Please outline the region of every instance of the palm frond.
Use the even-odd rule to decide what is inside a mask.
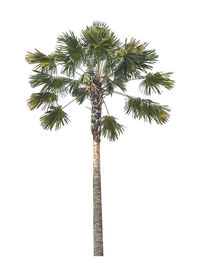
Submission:
[[[151,123],[153,119],[157,124],[163,124],[167,122],[168,121],[170,109],[166,106],[165,105],[163,106],[159,104],[148,99],[144,99],[138,98],[129,97],[129,98],[126,102],[125,106],[125,110],[126,114],[130,114],[131,113],[134,118],[140,119],[144,119],[144,121],[149,121],[147,122]]]
[[[84,30],[83,29],[81,38],[83,42],[83,46],[86,50],[86,56],[90,57],[94,56],[98,59],[96,60],[101,60],[111,58],[113,57],[115,52],[119,47],[121,45],[119,39],[115,36],[114,32],[112,32],[106,24],[101,22],[94,22],[92,26],[88,27]]]
[[[105,82],[105,84],[104,84],[106,89],[109,93],[113,92],[115,88],[120,88],[124,93],[126,90],[126,83],[122,78],[118,77],[117,77],[113,79],[112,78],[108,78]]]
[[[30,110],[38,109],[39,107],[43,105],[43,109],[44,109],[57,102],[58,98],[58,96],[54,93],[47,92],[43,93],[33,93],[29,99],[28,98],[28,103],[27,103]]]
[[[107,79],[104,85],[105,85],[105,87],[106,91],[110,94],[112,94],[113,90],[114,92],[115,87],[116,87],[111,79]]]
[[[68,122],[70,121],[66,112],[64,112],[61,106],[51,106],[49,110],[40,118],[41,125],[44,129],[48,130],[52,130],[55,126],[55,130],[57,130],[66,124],[70,123]]]
[[[111,141],[116,141],[114,140],[118,139],[119,135],[123,133],[125,127],[117,122],[115,117],[106,115],[107,116],[103,116],[102,121],[102,135],[107,138]]]
[[[45,55],[45,54],[36,49],[35,49],[36,51],[34,53],[28,52],[25,58],[28,63],[31,64],[36,64],[35,70],[40,70],[44,72],[56,72],[56,68],[55,55],[53,54],[49,55]]]
[[[149,73],[145,76],[143,81],[140,84],[140,88],[144,94],[149,95],[150,95],[154,92],[155,93],[161,94],[161,87],[165,87],[167,89],[172,89],[174,85],[174,81],[170,79],[170,77],[172,74],[172,72],[164,73],[156,72],[158,73],[152,74],[154,73]]]
[[[117,53],[116,61],[117,60],[119,61],[118,62],[115,69],[115,76],[119,76],[125,80],[127,81],[134,78],[136,79],[140,77],[142,72],[146,72],[146,70],[151,70],[152,68],[152,64],[156,62],[158,57],[158,56],[155,51],[156,50],[146,50],[146,48],[148,44],[146,43],[141,44],[140,41],[134,40],[136,39],[131,39],[130,42],[125,41],[125,43]]]
[[[74,77],[75,75],[76,70],[79,63],[74,61],[70,56],[70,55],[65,53],[58,49],[56,49],[55,53],[57,64],[61,66],[61,73],[67,75],[69,77]]]
[[[78,104],[82,104],[89,95],[89,93],[86,88],[80,87],[76,87],[78,88],[74,88],[71,93],[72,96],[76,98],[76,101]]]
[[[110,31],[109,26],[104,22],[96,20],[96,21],[93,22],[93,26],[97,27],[98,28],[102,28],[106,29]]]
[[[81,44],[80,39],[79,39],[75,36],[74,32],[70,31],[68,32],[70,33],[64,33],[58,37],[57,42],[58,40],[58,50],[59,50],[63,53],[76,64],[80,63],[82,61],[83,53],[84,52]]]
[[[78,83],[78,81],[70,78],[58,76],[53,76],[53,75],[37,71],[33,71],[35,72],[35,75],[30,76],[30,83],[33,88],[36,87],[43,85],[41,92],[57,92],[62,91],[65,89],[67,91],[66,89],[71,89],[74,85]]]

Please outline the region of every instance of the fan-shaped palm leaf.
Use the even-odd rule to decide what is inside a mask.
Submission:
[[[74,89],[73,90],[71,94],[72,96],[76,98],[76,102],[79,104],[82,104],[85,100],[85,99],[89,97],[89,92],[84,88],[78,87]]]
[[[155,93],[161,94],[161,88],[162,86],[166,88],[167,89],[172,89],[174,85],[174,81],[170,79],[170,77],[172,74],[171,72],[167,73],[160,73],[158,72],[154,74],[150,73],[149,73],[145,76],[143,81],[140,83],[140,87],[143,93],[147,95],[151,95],[153,91]]]
[[[58,96],[54,93],[46,92],[44,93],[33,93],[29,99],[28,102],[28,108],[29,106],[30,110],[37,109],[42,105],[43,105],[43,109],[47,108],[48,107],[58,101]]]
[[[58,107],[52,106],[51,105],[50,110],[49,110],[40,118],[41,124],[44,129],[49,130],[49,129],[52,130],[55,125],[55,130],[57,130],[66,124],[70,121],[67,114],[64,111],[61,106],[56,106]]]
[[[158,57],[155,51],[156,50],[146,50],[146,48],[148,44],[147,43],[141,44],[140,41],[136,41],[135,39],[131,39],[130,42],[125,41],[125,43],[117,53],[116,61],[117,60],[118,60],[117,67],[116,65],[115,71],[115,75],[118,76],[123,77],[123,79],[127,81],[133,78],[137,78],[140,77],[141,72],[146,72],[147,69],[152,69],[152,64],[156,62]]]
[[[113,79],[110,78],[105,81],[105,87],[108,92],[113,92],[116,87],[120,88],[122,91],[126,91],[126,85],[124,81],[124,80],[119,77],[117,79],[117,77]]]
[[[43,85],[41,92],[54,92],[60,90],[67,89],[71,90],[74,85],[78,85],[79,83],[78,81],[70,78],[58,76],[54,76],[46,73],[35,71],[35,75],[30,76],[30,83],[32,87],[36,87],[42,85]]]
[[[74,61],[70,56],[70,55],[65,53],[58,49],[57,48],[55,52],[56,60],[57,64],[61,66],[61,72],[62,74],[66,74],[69,77],[74,77],[77,67],[77,62]]]
[[[102,60],[107,58],[111,58],[114,56],[115,50],[119,47],[120,43],[120,42],[116,37],[115,35],[109,28],[106,24],[99,22],[94,22],[92,26],[91,27],[87,27],[86,29],[82,31],[82,39],[84,47],[86,50],[86,56],[95,56],[98,60]]]
[[[58,38],[58,50],[63,53],[76,64],[78,64],[82,61],[83,55],[84,52],[81,44],[80,39],[79,40],[71,30],[69,33],[64,33],[60,36]]]
[[[147,122],[151,123],[153,119],[157,124],[162,124],[167,122],[169,117],[169,113],[170,109],[166,106],[163,106],[159,104],[148,99],[144,99],[138,98],[129,97],[129,98],[126,102],[125,106],[125,110],[126,114],[132,113],[133,118],[144,119],[144,121],[149,121]]]
[[[26,61],[30,64],[36,64],[35,70],[40,70],[44,72],[56,72],[56,65],[55,58],[55,54],[50,55],[46,55],[39,51],[40,50],[34,49],[37,50],[33,53],[29,52],[28,53],[26,56]]]
[[[124,130],[124,126],[120,124],[117,122],[115,117],[111,116],[103,116],[102,121],[102,134],[103,136],[108,138],[111,141],[115,141]]]

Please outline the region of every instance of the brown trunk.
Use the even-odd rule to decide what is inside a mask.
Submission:
[[[102,219],[102,213],[101,192],[101,182],[100,161],[100,141],[97,141],[93,140],[93,225],[94,245],[94,256],[103,256],[103,238]]]

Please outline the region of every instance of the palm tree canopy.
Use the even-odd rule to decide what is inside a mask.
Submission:
[[[172,73],[152,72],[153,64],[158,61],[158,56],[155,51],[147,49],[148,44],[132,39],[121,42],[105,23],[99,22],[94,22],[91,26],[84,28],[79,38],[71,31],[62,34],[58,37],[56,49],[53,53],[47,55],[36,49],[34,53],[28,52],[26,56],[26,61],[30,64],[34,64],[33,74],[30,78],[30,83],[33,88],[38,87],[39,93],[33,93],[28,100],[28,107],[32,110],[40,108],[47,111],[40,119],[43,129],[58,129],[62,126],[69,123],[69,119],[67,113],[63,110],[68,104],[63,107],[60,103],[61,98],[71,95],[78,104],[82,104],[86,99],[90,100],[91,89],[98,85],[104,92],[103,100],[104,104],[107,96],[115,94],[121,95],[126,98],[124,110],[126,114],[132,114],[134,118],[141,119],[150,123],[154,121],[158,124],[166,123],[169,117],[170,110],[167,106],[163,106],[148,99],[144,99],[130,96],[126,94],[126,84],[131,80],[140,80],[139,90],[146,95],[152,95],[153,93],[162,94],[162,88],[170,90],[174,85],[174,81],[170,78]],[[109,113],[102,117],[102,135],[112,141],[116,140],[120,134],[124,131],[124,127],[118,123],[116,118],[112,116]]]

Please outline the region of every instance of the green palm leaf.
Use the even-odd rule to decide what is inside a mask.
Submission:
[[[117,79],[117,77],[112,80],[111,78],[110,78],[106,80],[105,85],[106,88],[108,92],[111,92],[109,93],[113,92],[116,87],[121,89],[124,93],[126,90],[126,85],[123,79],[122,79],[118,77]]]
[[[75,80],[70,78],[58,76],[54,76],[46,73],[35,71],[35,75],[30,76],[30,83],[33,88],[38,86],[43,85],[41,92],[54,92],[59,90],[63,90],[67,88],[70,90],[74,85],[78,85],[78,81]]]
[[[83,45],[86,50],[85,54],[89,57],[94,56],[98,59],[96,60],[101,60],[111,58],[113,57],[116,50],[117,49],[118,49],[120,45],[120,41],[116,38],[115,34],[109,28],[105,23],[99,22],[94,22],[92,26],[91,27],[87,27],[86,29],[82,31],[82,37]]]
[[[26,61],[30,64],[36,64],[35,70],[40,70],[46,72],[56,72],[55,54],[50,55],[46,55],[39,51],[40,50],[34,49],[37,50],[33,53],[29,52],[28,53],[26,56]]]
[[[78,65],[70,56],[70,55],[58,49],[57,48],[55,53],[56,57],[56,60],[59,66],[60,64],[61,68],[61,72],[62,74],[66,74],[69,77],[74,77],[75,75],[76,70]]]
[[[76,98],[76,102],[79,104],[82,104],[85,100],[85,99],[89,97],[89,93],[85,88],[77,87],[76,89],[75,87],[71,93],[72,96]]]
[[[129,98],[126,102],[125,106],[125,110],[126,114],[132,113],[133,118],[144,119],[144,121],[149,121],[147,122],[151,123],[153,119],[157,124],[163,124],[167,122],[169,117],[169,113],[170,109],[166,106],[163,106],[159,104],[148,99],[144,99],[138,98],[129,97]]]
[[[79,40],[71,30],[69,33],[64,33],[60,36],[58,38],[58,50],[63,53],[76,64],[80,63],[82,61],[83,53],[83,49],[81,44],[80,39]]]
[[[66,124],[70,121],[67,114],[63,111],[63,110],[61,106],[54,107],[56,106],[51,106],[49,110],[40,118],[41,125],[44,129],[49,130],[49,129],[52,130],[55,125],[55,130],[57,130]]]
[[[166,88],[167,89],[172,89],[174,85],[174,81],[170,79],[170,77],[172,74],[171,72],[167,73],[160,73],[158,72],[154,74],[150,73],[149,73],[145,76],[143,81],[140,83],[140,87],[143,93],[147,95],[151,95],[153,92],[156,93],[161,94],[161,88],[162,86]]]
[[[103,136],[108,138],[111,141],[115,141],[124,130],[124,126],[118,123],[117,122],[115,117],[111,116],[104,116],[102,119],[102,134]]]
[[[119,76],[125,80],[127,81],[133,78],[137,78],[141,76],[141,72],[146,72],[146,70],[151,70],[152,68],[152,64],[156,62],[158,57],[158,56],[155,51],[156,50],[146,50],[146,48],[148,44],[146,43],[141,44],[140,41],[136,41],[135,39],[131,39],[130,42],[125,41],[125,43],[117,53],[116,60],[118,60],[118,62],[114,71],[115,71],[115,76]]]
[[[37,109],[42,105],[43,105],[43,109],[47,108],[48,107],[58,101],[58,96],[56,94],[48,92],[44,92],[46,93],[33,93],[29,99],[28,102],[28,108],[29,106],[30,110]]]

